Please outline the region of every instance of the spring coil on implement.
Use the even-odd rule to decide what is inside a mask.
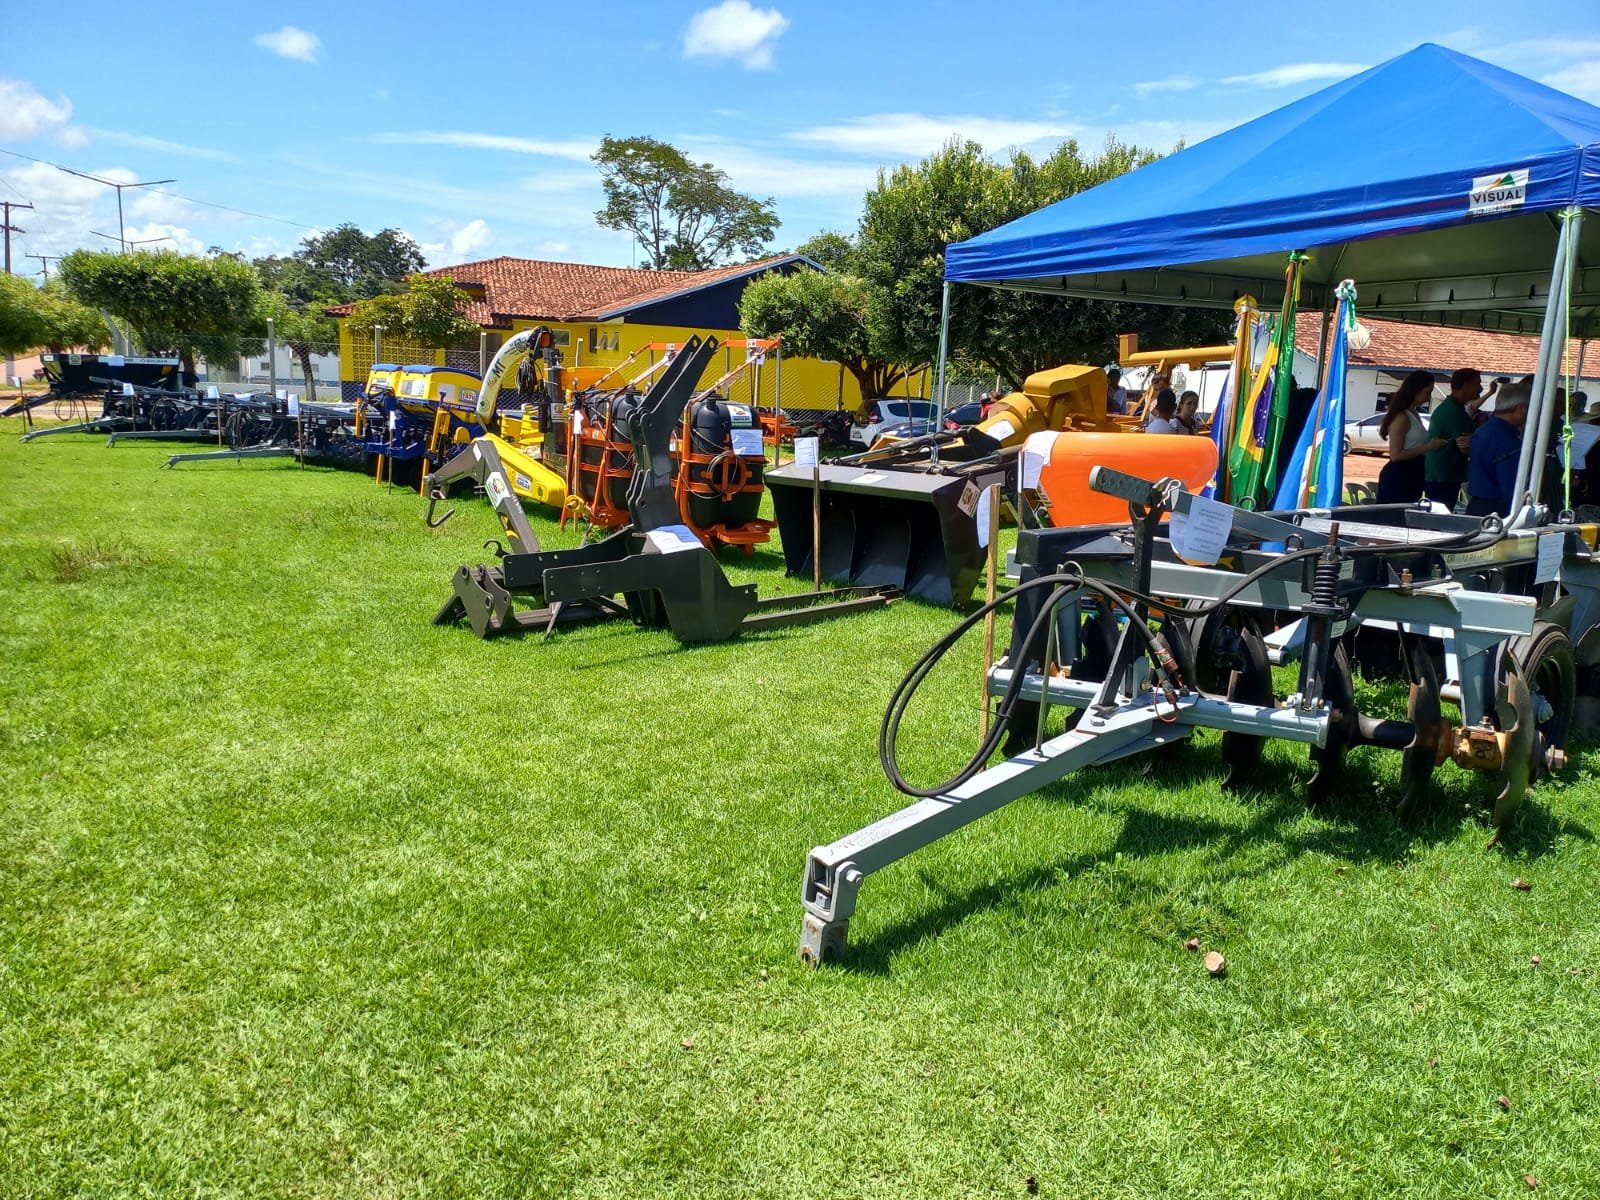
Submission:
[[[1310,600],[1304,612],[1316,615],[1338,615],[1341,611],[1337,597],[1337,587],[1342,556],[1338,544],[1339,523],[1335,522],[1330,525],[1328,541],[1320,554],[1316,558]]]

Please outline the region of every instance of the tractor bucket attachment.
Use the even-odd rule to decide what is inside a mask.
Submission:
[[[976,516],[981,490],[1003,478],[1004,466],[993,462],[944,474],[830,464],[819,467],[821,577],[863,586],[886,586],[935,605],[965,605],[978,581],[984,560]],[[813,468],[789,465],[765,473],[790,575],[813,575]]]

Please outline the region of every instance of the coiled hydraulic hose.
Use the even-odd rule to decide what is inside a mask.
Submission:
[[[972,757],[951,777],[931,787],[915,787],[905,779],[899,767],[897,747],[900,724],[918,688],[942,658],[989,614],[1025,593],[1050,587],[1054,589],[1029,627],[1021,644],[1019,660],[1026,663],[1040,644],[1060,603],[1079,591],[1089,591],[1101,597],[1129,618],[1130,625],[1144,640],[1157,671],[1173,684],[1179,684],[1169,651],[1134,606],[1134,602],[1166,609],[1187,619],[1205,617],[1221,610],[1251,584],[1291,563],[1323,554],[1322,545],[1286,552],[1244,574],[1213,600],[1176,608],[1171,601],[1088,576],[1069,564],[1064,570],[1025,581],[977,609],[927,649],[897,685],[884,712],[878,738],[879,760],[887,778],[899,791],[919,799],[940,796],[968,782],[983,769],[1006,734],[1025,676],[1024,670],[1014,669],[988,733]],[[1505,539],[1505,530],[1497,523],[1427,547],[1431,551],[1467,551],[1485,548]],[[1387,545],[1357,545],[1340,548],[1345,557],[1388,554],[1395,548]]]

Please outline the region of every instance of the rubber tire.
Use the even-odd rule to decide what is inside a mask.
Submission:
[[[1570,732],[1577,699],[1577,671],[1574,651],[1565,629],[1549,621],[1537,621],[1529,635],[1515,639],[1507,644],[1507,650],[1521,669],[1523,678],[1531,689],[1549,702],[1553,711],[1550,719],[1538,727],[1547,747],[1564,749]],[[1545,687],[1552,682],[1556,689],[1555,696]]]

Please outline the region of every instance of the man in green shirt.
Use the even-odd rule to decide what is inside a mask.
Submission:
[[[1458,501],[1462,484],[1468,479],[1468,449],[1474,428],[1473,416],[1484,401],[1481,374],[1474,368],[1461,368],[1451,376],[1449,395],[1435,407],[1428,431],[1429,439],[1446,439],[1446,444],[1426,455],[1425,494],[1428,500],[1438,503],[1453,511]]]

